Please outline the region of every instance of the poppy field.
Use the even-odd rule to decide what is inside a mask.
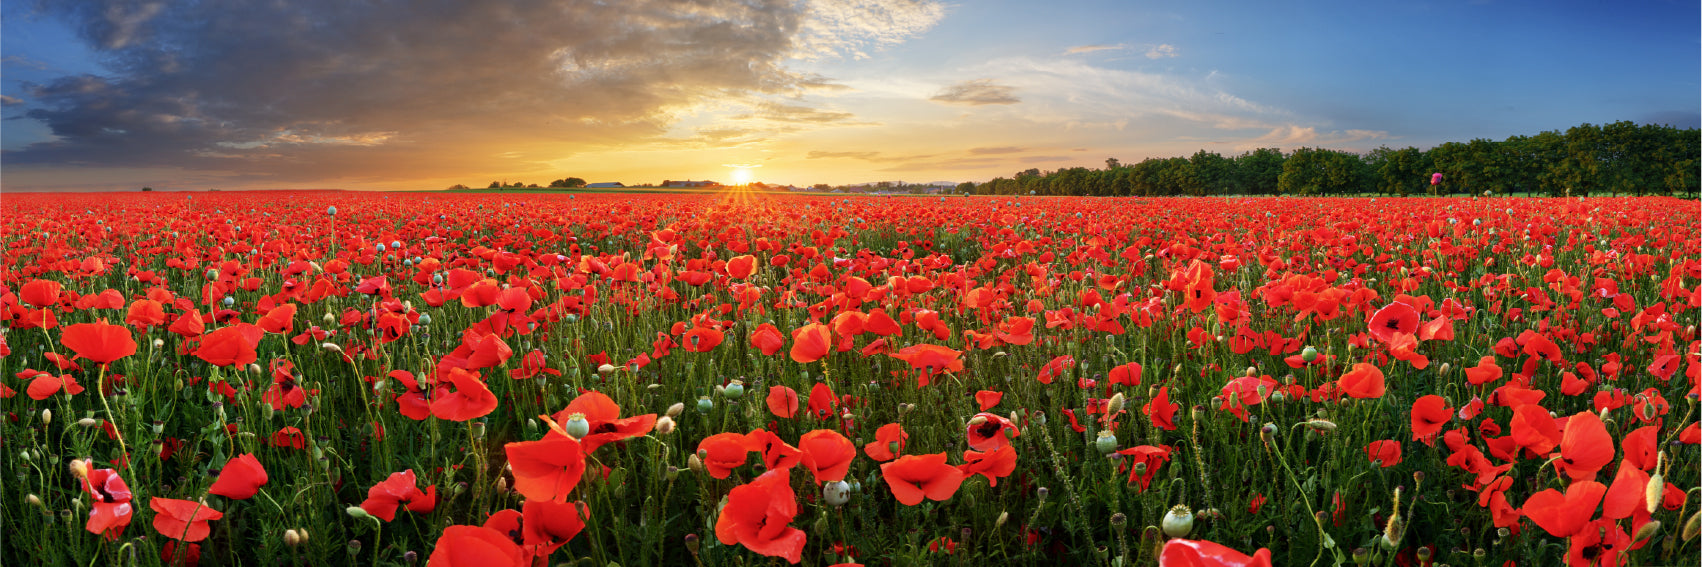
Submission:
[[[678,195],[234,193],[5,196],[0,223],[0,362],[0,565],[990,565],[1695,565],[1700,561],[1697,309],[1702,306],[1697,203],[1673,198],[1491,199],[860,197]]]

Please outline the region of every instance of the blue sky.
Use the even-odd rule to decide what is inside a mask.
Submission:
[[[1032,167],[1102,166],[1108,156],[1128,162],[1207,150],[1231,156],[1252,148],[1317,146],[1356,151],[1528,134],[1620,120],[1698,127],[1702,44],[1697,2],[918,2],[907,0],[824,0],[806,3],[704,2],[688,13],[663,1],[423,7],[397,1],[352,9],[344,2],[159,4],[116,0],[3,6],[3,179],[6,189],[279,188],[419,189],[517,179],[540,183],[571,175],[595,180],[728,179],[737,165],[759,180],[783,183],[983,180]]]

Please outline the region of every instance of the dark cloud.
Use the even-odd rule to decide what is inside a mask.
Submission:
[[[44,123],[55,138],[3,154],[7,166],[127,166],[167,164],[195,169],[232,169],[259,179],[375,177],[404,173],[417,178],[490,169],[490,152],[561,156],[565,150],[660,136],[680,111],[706,99],[792,95],[809,90],[844,89],[826,77],[791,72],[784,64],[808,43],[811,53],[890,40],[892,31],[855,29],[856,22],[811,20],[820,8],[788,0],[654,0],[531,2],[302,1],[246,0],[188,3],[89,0],[46,4],[47,13],[67,21],[102,58],[107,74],[68,76],[26,87],[30,102],[24,116]],[[777,104],[758,106],[758,117],[785,122],[820,123],[845,120],[850,114]],[[890,18],[911,23],[902,33],[927,28],[939,15],[924,10],[909,18],[902,4],[889,9]]]
[[[953,104],[976,105],[1003,104],[1015,104],[1022,101],[1014,95],[1015,87],[996,84],[990,79],[978,79],[961,82],[948,87],[930,99],[935,101]]]

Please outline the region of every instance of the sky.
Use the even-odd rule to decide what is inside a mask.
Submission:
[[[316,1],[17,0],[0,6],[0,191],[279,189],[422,190],[579,177],[592,182],[654,183],[664,180],[752,180],[780,184],[981,181],[1031,168],[1046,170],[1213,152],[1231,156],[1259,147],[1319,147],[1355,151],[1491,139],[1625,120],[1695,129],[1702,120],[1702,9],[1696,1],[1317,1],[1271,2],[814,0]]]

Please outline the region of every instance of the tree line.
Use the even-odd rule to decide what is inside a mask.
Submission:
[[[1512,136],[1500,142],[1486,139],[1445,143],[1429,149],[1380,147],[1364,154],[1306,146],[1288,153],[1276,148],[1261,148],[1230,157],[1201,149],[1189,157],[1151,158],[1130,165],[1109,157],[1103,170],[1078,167],[1043,172],[1034,168],[981,183],[962,183],[957,192],[992,195],[1156,196],[1255,195],[1307,195],[1520,194],[1553,196],[1620,195],[1696,195],[1699,191],[1699,150],[1702,146],[1698,130],[1621,121],[1599,126],[1587,123],[1561,131],[1546,131],[1534,136]],[[1431,185],[1432,173],[1444,174],[1441,184]]]

